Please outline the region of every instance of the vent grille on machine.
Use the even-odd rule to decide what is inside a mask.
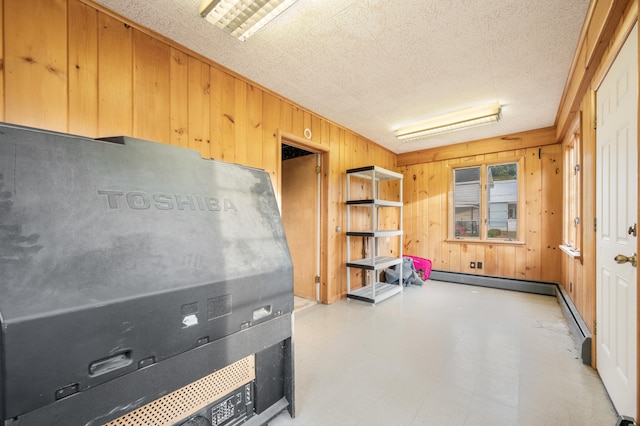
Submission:
[[[173,392],[155,400],[108,423],[104,426],[160,426],[171,425],[193,414],[245,384],[255,379],[255,367],[254,356],[251,355],[198,380]]]

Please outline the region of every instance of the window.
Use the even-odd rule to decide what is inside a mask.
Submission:
[[[467,168],[454,170],[454,177],[455,187],[454,191],[455,229],[455,237],[480,237],[480,202],[481,194],[480,167]]]
[[[453,203],[454,219],[453,234],[455,238],[465,238],[514,241],[518,239],[518,193],[519,183],[518,178],[519,162],[508,162],[510,163],[494,164],[454,169],[453,174]]]
[[[576,124],[574,130],[563,144],[564,148],[564,203],[563,234],[563,245],[570,254],[579,254],[581,243],[581,209],[580,152],[581,139],[580,126]]]
[[[492,165],[487,167],[487,178],[486,182],[487,190],[487,237],[508,240],[517,240],[518,234],[517,210],[518,190],[518,163],[507,163],[509,164]]]

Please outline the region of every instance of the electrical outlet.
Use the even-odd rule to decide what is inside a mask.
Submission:
[[[470,267],[471,269],[475,269],[476,265],[475,262],[470,262]]]
[[[483,262],[477,262],[477,269],[482,269],[483,265]]]

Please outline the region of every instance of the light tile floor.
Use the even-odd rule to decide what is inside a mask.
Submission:
[[[617,416],[596,371],[583,364],[556,299],[552,297],[441,282],[429,280],[423,287],[408,287],[403,293],[374,306],[359,301],[345,300],[329,305],[316,305],[294,314],[294,342],[296,367],[296,418],[292,420],[285,411],[270,422],[270,426],[301,425],[487,425],[602,426],[615,425]]]
[[[317,301],[295,296],[294,297],[294,312],[298,312],[308,308],[312,306],[316,305]]]

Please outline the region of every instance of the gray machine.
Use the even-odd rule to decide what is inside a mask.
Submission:
[[[0,124],[0,412],[5,425],[40,425],[157,424],[200,425],[263,424],[284,409],[294,413],[292,335],[293,286],[292,264],[270,178],[264,171],[200,158],[198,152],[131,138],[96,140]]]

